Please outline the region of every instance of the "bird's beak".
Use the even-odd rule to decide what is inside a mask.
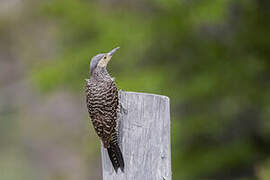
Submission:
[[[117,47],[115,48],[108,53],[108,54],[110,57],[121,47]]]

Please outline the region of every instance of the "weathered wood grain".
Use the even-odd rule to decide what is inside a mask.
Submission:
[[[118,117],[119,121],[119,142],[123,155],[125,163],[125,171],[123,174],[119,168],[117,175],[114,171],[106,150],[101,146],[102,162],[103,180],[171,180],[171,158],[170,135],[170,119],[169,98],[164,96],[150,94],[130,92],[124,92],[119,92],[120,102],[122,106]]]

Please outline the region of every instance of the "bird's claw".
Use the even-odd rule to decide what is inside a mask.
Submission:
[[[126,109],[122,103],[119,103],[120,109],[120,113],[128,114],[126,113],[128,113],[127,107]]]

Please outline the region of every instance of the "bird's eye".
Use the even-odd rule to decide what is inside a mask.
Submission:
[[[104,59],[108,58],[106,57],[105,55]]]

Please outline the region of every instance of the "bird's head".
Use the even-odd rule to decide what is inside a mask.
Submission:
[[[95,56],[91,59],[90,68],[90,73],[92,76],[92,74],[97,67],[106,68],[107,65],[110,60],[115,52],[121,47],[117,47],[110,51],[111,52],[99,54]]]

